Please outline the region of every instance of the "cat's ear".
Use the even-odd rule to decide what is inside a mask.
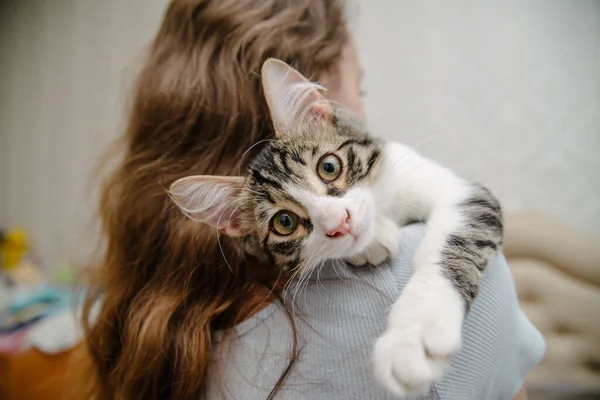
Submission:
[[[317,84],[311,82],[297,71],[282,61],[275,59],[269,59],[262,65],[262,82],[263,88],[277,134],[280,135],[297,130],[307,121],[312,118],[321,118],[327,120],[331,120],[333,116],[333,108],[321,93],[324,88]]]
[[[189,176],[176,181],[169,187],[169,194],[174,201],[185,214],[193,219],[207,224],[230,236],[237,237],[244,234],[240,212],[241,194],[245,178],[239,177],[205,176]]]

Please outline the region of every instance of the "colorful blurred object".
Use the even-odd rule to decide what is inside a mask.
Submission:
[[[29,244],[26,231],[22,229],[14,229],[14,230],[0,233],[0,261],[1,259],[0,267],[7,271],[16,268],[29,250]]]
[[[38,285],[43,283],[43,277],[37,265],[33,260],[30,242],[27,233],[24,229],[14,229],[7,232],[0,232],[0,268],[5,275],[12,284],[33,286]]]
[[[14,229],[6,232],[0,231],[0,355],[9,355],[22,354],[34,348],[46,354],[56,354],[76,346],[81,339],[83,333],[76,316],[78,304],[73,291],[76,270],[68,265],[61,266],[53,276],[48,276],[39,268],[26,229]]]
[[[65,265],[61,266],[52,277],[52,282],[58,285],[65,286],[72,286],[75,284],[77,277],[77,269],[69,265],[65,264]]]

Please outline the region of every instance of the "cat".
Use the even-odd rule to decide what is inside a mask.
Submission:
[[[250,163],[245,177],[191,176],[177,180],[170,186],[169,193],[182,211],[192,218],[216,228],[221,233],[240,240],[249,251],[265,254],[271,263],[283,269],[308,274],[327,260],[344,260],[355,265],[377,265],[395,256],[401,241],[401,226],[416,219],[427,221],[426,233],[414,258],[414,274],[391,309],[387,329],[374,345],[374,377],[389,391],[399,396],[426,393],[432,382],[441,379],[449,364],[449,358],[460,349],[463,319],[477,294],[482,273],[501,247],[503,230],[501,207],[496,199],[485,187],[466,182],[451,171],[417,154],[413,149],[398,143],[384,142],[369,135],[362,123],[349,112],[334,106],[323,97],[323,88],[307,79],[282,61],[271,59],[263,63],[262,84],[275,129],[275,136]]]

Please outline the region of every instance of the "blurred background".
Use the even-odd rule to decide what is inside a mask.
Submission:
[[[456,1],[428,0],[416,1],[366,0],[349,2],[348,13],[364,66],[367,114],[373,133],[415,146],[426,155],[493,189],[507,210],[507,252],[526,313],[548,338],[548,357],[529,380],[547,395],[580,389],[591,390],[600,385],[600,264],[598,235],[600,227],[600,2],[596,0]],[[97,242],[93,223],[95,183],[89,179],[102,151],[122,131],[128,90],[164,12],[167,0],[0,0],[0,227],[35,250],[35,261],[47,274],[65,282]]]

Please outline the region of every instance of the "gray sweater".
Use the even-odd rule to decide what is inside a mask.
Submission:
[[[285,302],[293,311],[298,333],[299,357],[275,399],[394,399],[374,382],[372,375],[372,350],[377,337],[385,330],[389,307],[400,295],[412,273],[412,258],[424,232],[422,224],[405,227],[400,254],[393,263],[372,268],[325,268],[301,286],[292,286],[286,293]],[[545,343],[542,336],[520,310],[508,264],[500,255],[486,271],[479,294],[466,319],[464,326],[463,349],[452,358],[451,369],[443,381],[435,384],[429,395],[422,398],[467,400],[512,399],[522,385],[526,374],[539,363],[545,353]],[[272,303],[228,333],[218,332],[214,339],[218,342],[210,370],[209,399],[265,400],[287,365],[293,350],[292,328],[280,303]]]

